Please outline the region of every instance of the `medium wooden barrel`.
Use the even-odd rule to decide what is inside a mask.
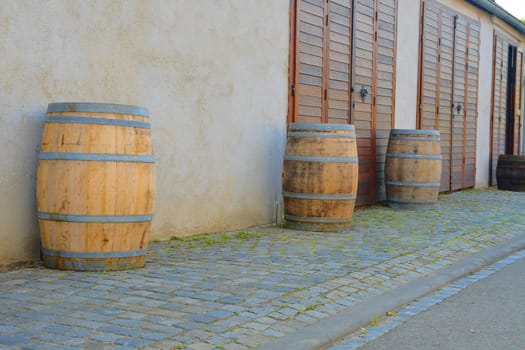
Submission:
[[[497,186],[499,190],[518,191],[525,191],[525,156],[521,155],[499,155],[496,172]]]
[[[36,187],[37,208],[44,265],[51,268],[88,271],[99,270],[119,270],[143,267],[152,217],[155,180],[150,127],[148,112],[145,108],[124,105],[85,103],[51,103],[48,107],[38,159]]]
[[[285,218],[289,228],[317,231],[344,231],[351,225],[357,190],[358,174],[358,164],[355,129],[353,125],[296,123],[289,126],[283,169],[283,193]]]
[[[417,130],[391,129],[386,156],[385,167],[385,183],[387,200],[389,205],[394,207],[415,208],[433,205],[437,203],[440,185],[441,171],[442,164],[440,146],[440,135],[438,130]]]

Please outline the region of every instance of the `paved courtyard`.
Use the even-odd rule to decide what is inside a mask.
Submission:
[[[400,210],[379,205],[355,211],[353,230],[343,233],[320,233],[297,231],[271,226],[149,244],[146,268],[132,271],[98,273],[50,270],[40,266],[0,271],[0,349],[185,349],[200,350],[223,349],[252,349],[342,311],[371,297],[383,294],[460,260],[525,234],[525,194],[488,189],[463,191],[441,196],[437,207],[425,210]]]

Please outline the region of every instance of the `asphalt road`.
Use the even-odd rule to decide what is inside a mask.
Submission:
[[[467,350],[525,350],[525,258],[508,266],[486,278],[469,286],[464,290],[423,312],[413,317],[390,332],[369,342],[359,349],[368,350],[424,350],[428,349]]]

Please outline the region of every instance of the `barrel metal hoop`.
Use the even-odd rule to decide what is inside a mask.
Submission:
[[[317,162],[338,163],[358,163],[358,158],[356,157],[327,157],[309,156],[289,155],[285,155],[283,160],[292,161]]]
[[[436,138],[426,138],[410,137],[394,136],[390,136],[390,140],[408,141],[412,141],[431,142],[437,142],[441,141],[439,136]]]
[[[127,162],[154,163],[156,158],[152,155],[139,155],[117,154],[105,154],[83,153],[54,152],[41,152],[38,156],[38,160],[69,160],[92,161],[104,161]]]
[[[311,130],[334,131],[355,131],[355,126],[347,124],[331,124],[309,123],[294,123],[289,125],[289,130]]]
[[[356,139],[356,138],[355,134],[340,134],[326,133],[304,132],[289,132],[287,137],[306,137],[323,138],[327,138],[348,139]]]
[[[396,198],[388,198],[388,201],[404,203],[420,203],[424,204],[435,203],[437,202],[437,200],[431,199],[414,199]]]
[[[55,221],[69,222],[84,223],[126,223],[147,222],[152,220],[153,216],[152,214],[138,215],[82,215],[64,214],[58,213],[40,212],[40,210],[37,214],[38,219],[44,220]]]
[[[304,217],[299,217],[285,214],[285,219],[293,221],[303,222],[320,223],[351,223],[353,219],[349,218],[326,218]]]
[[[96,103],[84,103],[73,102],[69,103],[52,103],[48,104],[47,112],[50,113],[76,112],[91,113],[107,113],[118,114],[133,115],[145,117],[148,117],[148,112],[147,108],[136,106],[116,104]]]
[[[437,182],[415,182],[395,181],[391,181],[385,180],[385,184],[388,185],[402,186],[413,187],[439,187],[441,183]]]
[[[386,153],[386,157],[389,158],[397,158],[418,159],[424,159],[437,160],[441,160],[442,158],[440,154],[439,155],[425,154],[416,154],[396,153]]]
[[[391,135],[394,134],[400,134],[405,135],[410,134],[423,135],[435,135],[439,136],[440,132],[437,130],[422,130],[402,129],[392,129],[390,133]]]
[[[136,250],[120,252],[81,252],[59,251],[50,249],[42,248],[42,254],[47,256],[67,258],[92,259],[118,258],[123,258],[143,256],[146,255],[147,250]]]
[[[55,123],[69,123],[88,124],[109,125],[131,127],[149,129],[151,128],[150,123],[137,121],[102,118],[97,118],[78,116],[49,116],[46,118],[46,122]]]
[[[355,200],[357,195],[339,194],[327,194],[305,193],[300,193],[283,191],[283,196],[287,198],[301,199],[318,200]]]

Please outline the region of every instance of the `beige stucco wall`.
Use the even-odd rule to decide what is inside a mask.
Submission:
[[[486,13],[477,18],[480,22],[480,53],[479,70],[478,93],[478,114],[476,140],[477,140],[476,149],[476,170],[475,187],[485,187],[489,186],[490,160],[490,129],[492,110],[491,98],[492,94],[493,55],[493,32],[494,28],[491,19]]]
[[[280,194],[280,182],[286,125],[289,22],[289,2],[280,0],[181,0],[175,1],[153,0],[5,0],[0,3],[0,140],[0,264],[37,259],[39,241],[35,211],[34,188],[37,151],[46,108],[49,102],[79,101],[131,104],[148,107],[151,118],[154,149],[157,159],[157,184],[156,207],[153,225],[153,238],[226,230],[271,222],[276,195]]]
[[[409,0],[398,0],[397,41],[396,75],[397,79],[396,83],[395,106],[395,128],[404,129],[416,129],[418,75],[419,49],[419,29],[420,23],[416,19],[420,17],[420,6],[419,1]]]

